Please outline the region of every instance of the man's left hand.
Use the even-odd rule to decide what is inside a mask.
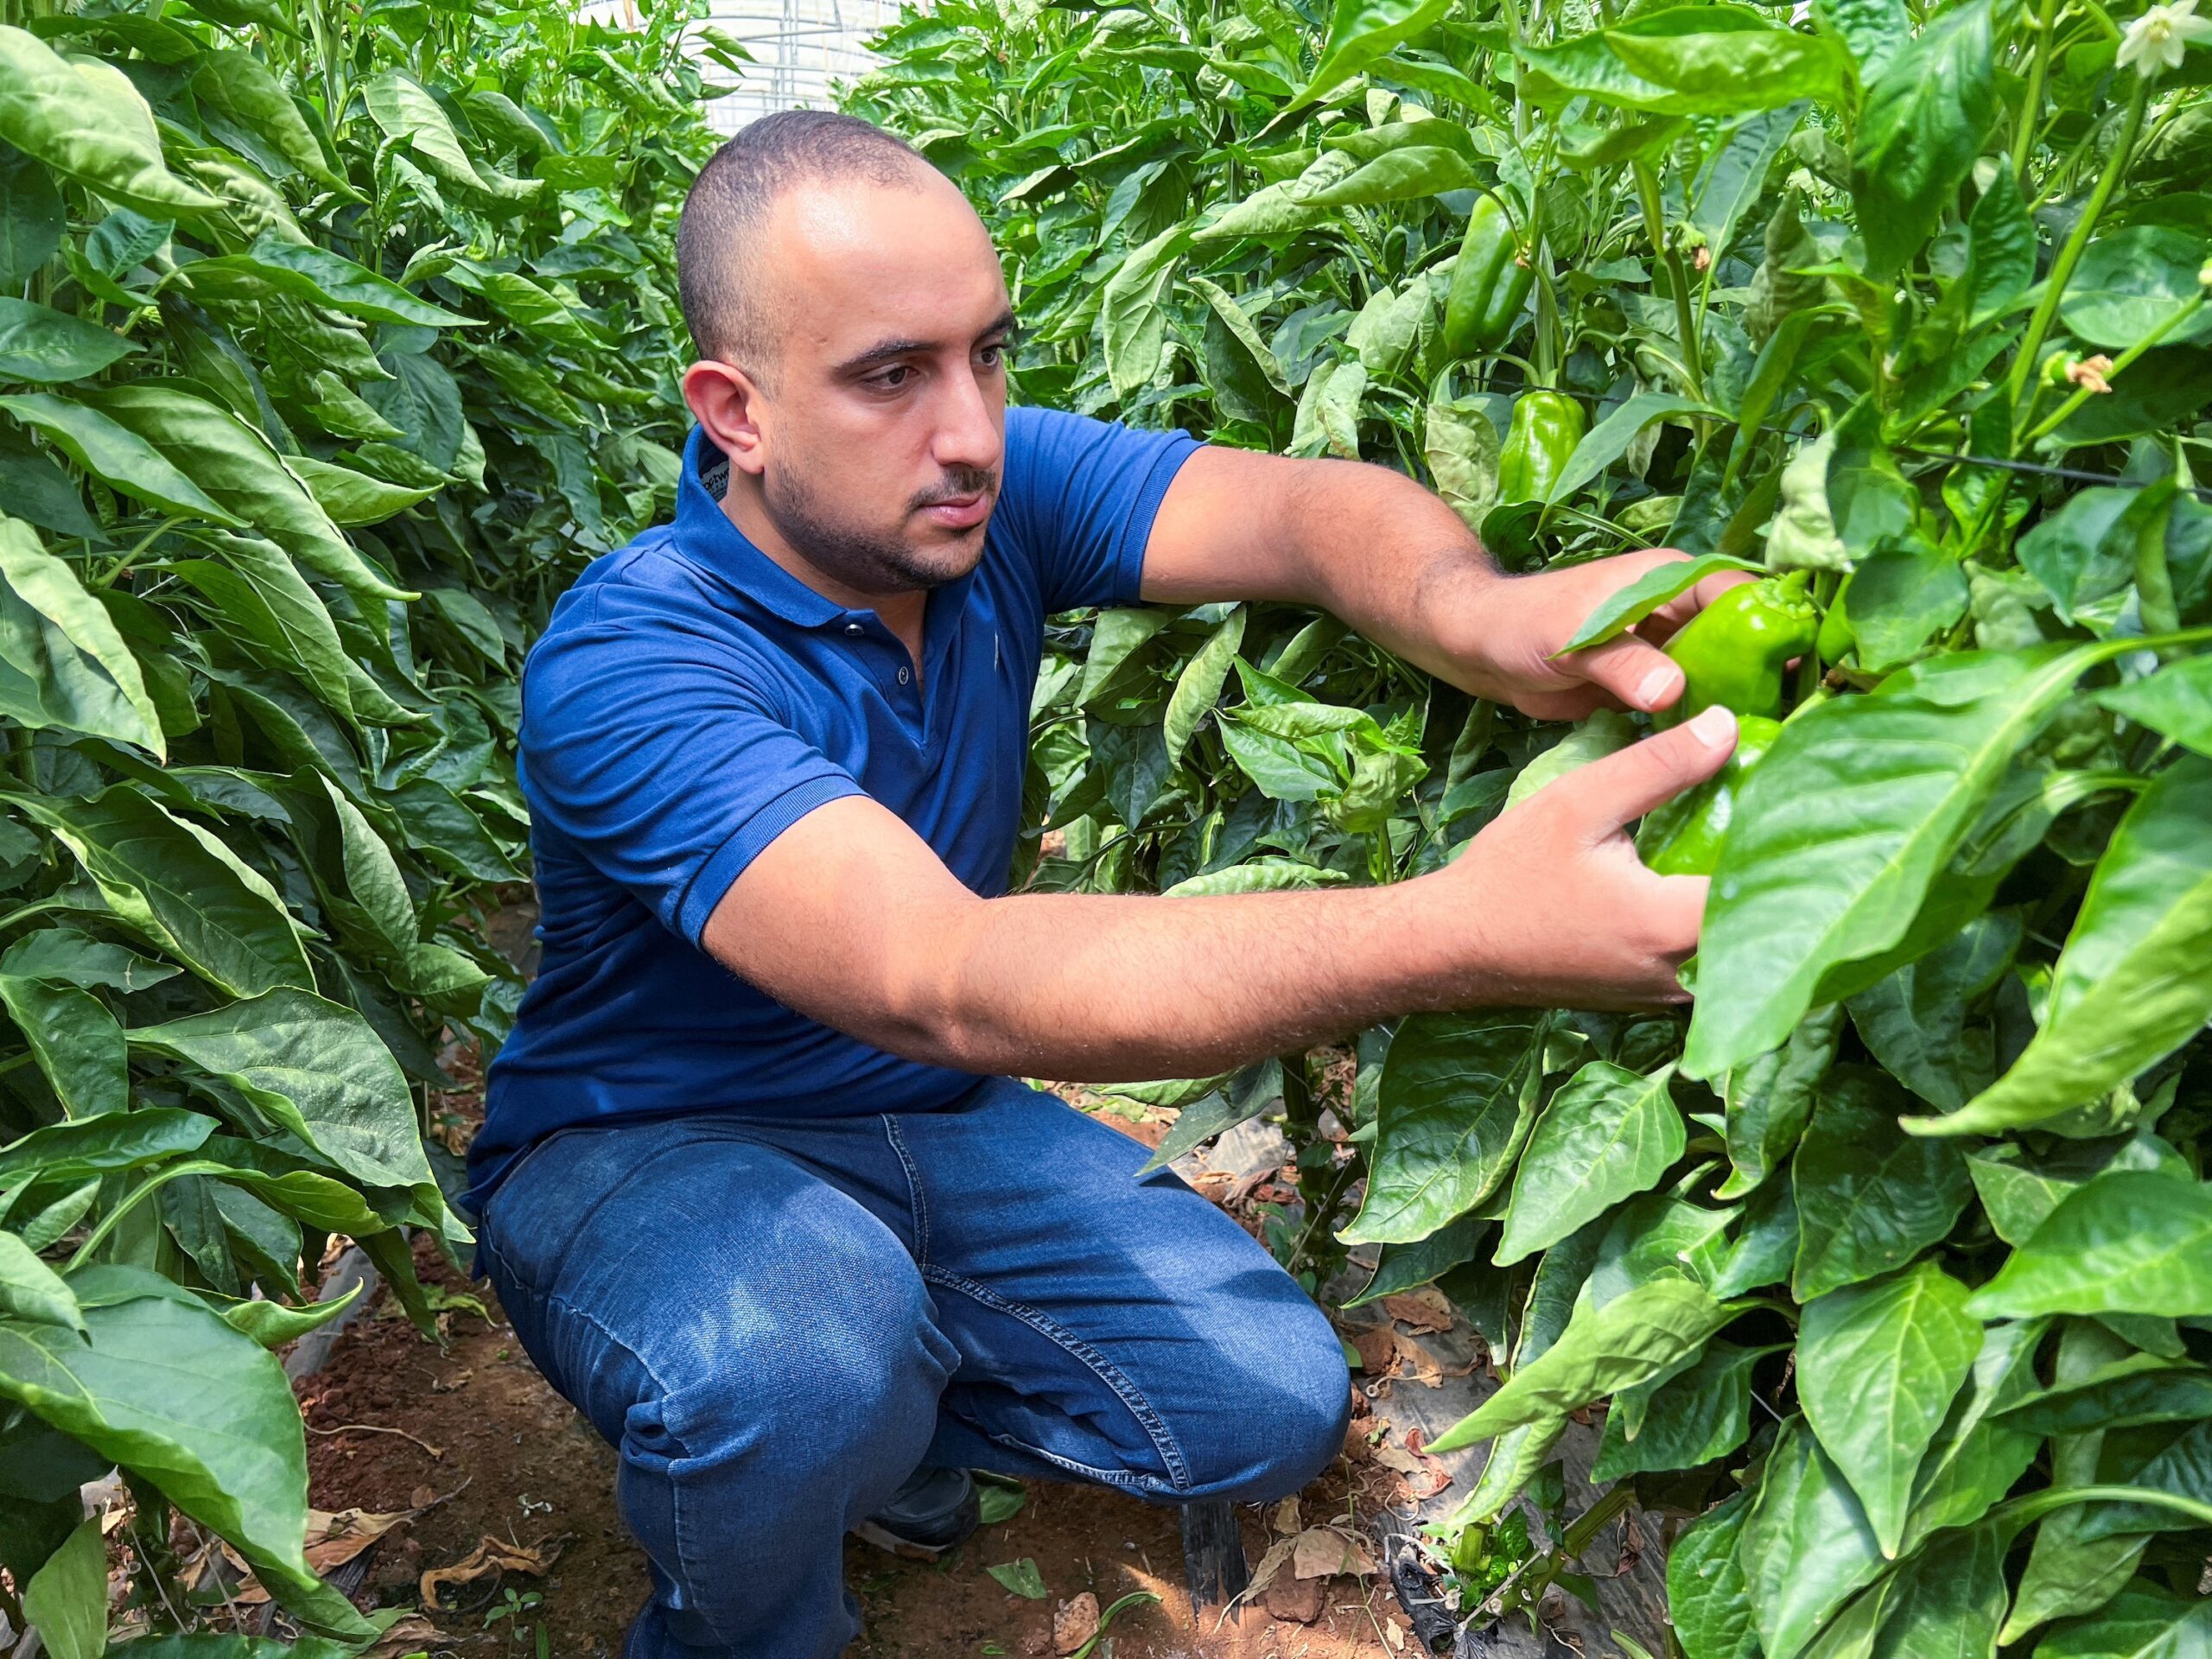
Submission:
[[[1610,642],[1554,659],[1599,604],[1656,567],[1689,556],[1675,550],[1659,548],[1521,576],[1500,576],[1482,588],[1477,613],[1459,619],[1459,639],[1469,642],[1452,652],[1452,667],[1445,676],[1471,694],[1509,703],[1534,718],[1577,720],[1600,708],[1625,708],[1649,713],[1671,705],[1681,696],[1683,672],[1662,650],[1667,640],[1707,602],[1750,576],[1734,571],[1709,576]]]

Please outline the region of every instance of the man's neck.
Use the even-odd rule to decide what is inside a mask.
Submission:
[[[720,505],[726,518],[756,548],[785,571],[817,593],[849,610],[870,609],[906,647],[918,677],[921,671],[927,590],[903,589],[887,593],[872,593],[843,582],[822,569],[788,542],[759,502],[757,491],[734,469]]]

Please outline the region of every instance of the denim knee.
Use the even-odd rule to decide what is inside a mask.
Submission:
[[[1283,1302],[1274,1321],[1264,1370],[1221,1376],[1217,1410],[1208,1414],[1215,1431],[1202,1436],[1185,1431],[1179,1437],[1190,1465],[1190,1482],[1195,1494],[1230,1497],[1241,1502],[1269,1501],[1300,1491],[1329,1467],[1342,1451],[1351,1417],[1351,1382],[1341,1344],[1325,1313],[1301,1296]]]

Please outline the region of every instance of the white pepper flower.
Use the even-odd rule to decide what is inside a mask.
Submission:
[[[2180,67],[2188,44],[2212,38],[2212,19],[2196,16],[2196,0],[2166,0],[2153,5],[2127,28],[2116,56],[2119,67],[2135,67],[2145,79]]]

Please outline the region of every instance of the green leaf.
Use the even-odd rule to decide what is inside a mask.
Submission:
[[[106,1554],[100,1517],[86,1519],[30,1579],[22,1593],[23,1612],[42,1638],[43,1650],[59,1659],[99,1659],[108,1649],[108,1586]]]
[[[1554,1345],[1515,1371],[1505,1385],[1429,1447],[1438,1452],[1458,1449],[1524,1426],[1562,1423],[1572,1413],[1605,1395],[1679,1370],[1693,1360],[1736,1311],[1688,1280],[1661,1277],[1592,1310],[1577,1311]]]
[[[1448,404],[1432,402],[1427,407],[1423,426],[1424,454],[1436,490],[1471,529],[1476,529],[1498,497],[1502,440],[1484,405],[1471,398]]]
[[[450,118],[431,92],[408,75],[393,69],[361,84],[362,102],[374,123],[391,138],[405,143],[425,168],[442,182],[501,200],[521,200],[535,194],[543,187],[541,180],[516,180],[486,167],[480,168],[463,147]]]
[[[42,435],[79,464],[111,486],[176,515],[205,518],[226,526],[239,527],[244,523],[210,498],[194,481],[152,444],[98,411],[50,392],[0,396],[0,407]]]
[[[1886,277],[1918,253],[1971,169],[1996,116],[1995,50],[1989,0],[1970,0],[1936,14],[1866,89],[1851,153],[1852,188],[1870,276]]]
[[[296,1308],[266,1300],[243,1300],[223,1306],[219,1313],[227,1324],[265,1349],[275,1351],[327,1324],[346,1312],[359,1299],[364,1286],[358,1282],[342,1296]]]
[[[1687,1130],[1668,1088],[1675,1071],[1671,1065],[1646,1077],[1605,1061],[1586,1064],[1557,1093],[1535,1128],[1516,1173],[1496,1262],[1507,1266],[1563,1238],[1620,1200],[1653,1187],[1683,1151]]]
[[[1878,1072],[1846,1067],[1831,1075],[1793,1160],[1792,1179],[1799,1213],[1800,1239],[1791,1290],[1801,1304],[1895,1269],[1947,1236],[1970,1198],[1971,1188],[1963,1158],[1948,1144],[1905,1135],[1895,1121],[1903,1095]]]
[[[181,1060],[228,1084],[341,1170],[372,1185],[436,1189],[422,1145],[406,1079],[387,1049],[359,1013],[297,989],[278,988],[215,1010],[156,1026],[136,1027],[129,1033],[132,1045]]]
[[[1559,778],[1628,747],[1637,740],[1637,730],[1628,716],[1616,710],[1599,709],[1568,730],[1555,744],[1534,757],[1515,777],[1505,798],[1504,810],[1510,810]]]
[[[388,582],[347,542],[304,485],[289,471],[260,434],[224,409],[170,385],[145,384],[113,386],[82,395],[99,411],[157,448],[168,460],[185,469],[231,512],[251,523],[318,575],[349,590],[365,606],[416,595]],[[23,399],[0,399],[10,408]]]
[[[130,80],[110,64],[65,60],[35,36],[18,28],[0,24],[0,139],[107,199],[162,218],[209,213],[219,207],[216,199],[172,175],[166,164],[152,112]]]
[[[1046,1600],[1049,1595],[1034,1558],[1023,1558],[1012,1563],[988,1566],[985,1572],[1011,1593],[1032,1600]]]
[[[77,1276],[90,1342],[54,1326],[0,1320],[0,1394],[154,1484],[179,1510],[231,1541],[277,1599],[307,1623],[329,1631],[365,1637],[372,1630],[339,1593],[321,1581],[303,1555],[307,1501],[304,1435],[287,1378],[277,1361],[181,1289],[143,1270],[106,1266]]]
[[[2124,817],[2097,868],[2053,975],[2043,1025],[2011,1070],[1993,1086],[1948,1117],[1912,1122],[1915,1132],[1947,1135],[1983,1134],[2041,1122],[2098,1099],[2189,1040],[2212,1015],[2212,839],[2203,833],[2212,806],[2212,760],[2189,754],[2154,778]]]
[[[2059,320],[2085,345],[2124,351],[2157,332],[2169,344],[2202,339],[2212,331],[2212,317],[2203,313],[2198,275],[2204,262],[2202,238],[2169,226],[2136,224],[2097,238],[2083,251],[2059,306]]]
[[[1739,1549],[1759,1643],[1767,1659],[1796,1659],[1853,1594],[1878,1576],[1885,1565],[1876,1537],[1849,1485],[1801,1418],[1785,1422],[1752,1497]]]
[[[1977,918],[1943,945],[1848,1000],[1853,1026],[1875,1058],[1923,1099],[1943,1111],[1955,1111],[1991,1079],[1992,1061],[1985,1033],[1967,1032],[1968,1006],[2001,980],[2021,942],[2023,926],[2015,914],[1992,912]],[[1969,1036],[1985,1037],[1978,1046]]]
[[[1179,673],[1168,702],[1163,725],[1163,739],[1171,766],[1179,763],[1192,737],[1218,700],[1243,639],[1248,613],[1247,607],[1239,605],[1224,618]]]
[[[1484,180],[1466,155],[1456,147],[1416,145],[1391,149],[1361,165],[1349,175],[1311,189],[1294,181],[1290,194],[1294,202],[1325,207],[1370,206],[1481,187]],[[1420,124],[1440,128],[1449,124],[1439,122]]]
[[[394,484],[352,468],[305,456],[287,456],[285,466],[307,486],[334,523],[344,528],[376,524],[439,493],[435,487],[413,488]]]
[[[1343,873],[1283,857],[1261,857],[1227,868],[1192,877],[1162,890],[1161,897],[1186,897],[1297,890],[1349,885],[1351,878]]]
[[[170,814],[133,786],[124,783],[88,799],[0,795],[10,805],[55,833],[92,877],[118,918],[207,980],[235,995],[249,996],[277,986],[308,987],[314,980],[295,925],[269,883],[208,831]]]
[[[1527,1140],[1533,1121],[1549,1017],[1522,1011],[1500,1010],[1457,1014],[1421,1014],[1408,1018],[1391,1043],[1380,1084],[1376,1130],[1366,1192],[1359,1213],[1340,1236],[1345,1243],[1413,1243],[1427,1236],[1496,1192]]]
[[[1694,558],[1661,563],[1611,594],[1590,613],[1569,642],[1553,655],[1558,657],[1605,643],[1630,630],[1670,601],[1688,591],[1707,577],[1726,571],[1758,572],[1760,566],[1721,554],[1706,554]]]
[[[1920,1465],[1901,1550],[1909,1555],[1925,1540],[1943,1529],[1970,1524],[1991,1511],[2034,1461],[2042,1446],[2041,1437],[2023,1432],[2001,1420],[2001,1413],[2034,1389],[2036,1379],[2032,1361],[2045,1329],[2042,1320],[1999,1325],[1987,1331],[1968,1379]]]
[[[141,347],[110,330],[45,306],[11,297],[0,297],[0,379],[47,383],[69,381],[92,376]]]
[[[1981,1324],[1966,1312],[1968,1289],[1925,1261],[1894,1276],[1829,1292],[1811,1301],[1802,1312],[1796,1366],[1799,1396],[1808,1421],[1834,1461],[1847,1475],[1885,1555],[1897,1555],[1917,1470],[1982,1344]]]
[[[2045,1637],[2035,1649],[2035,1659],[2199,1659],[2212,1648],[2212,1601],[2196,1595],[2180,1595],[2147,1580],[2139,1580],[2123,1590],[2095,1617]]]
[[[1128,252],[1106,283],[1101,297],[1103,339],[1109,378],[1116,396],[1126,400],[1149,384],[1160,368],[1166,340],[1166,297],[1187,239],[1187,232],[1178,224]]]
[[[175,561],[175,573],[213,601],[239,637],[263,646],[279,663],[295,671],[334,712],[352,719],[357,713],[353,700],[353,669],[326,603],[275,543],[259,537],[226,537],[219,543],[227,556],[224,562],[193,559]]]
[[[255,302],[272,294],[283,296],[309,305],[327,307],[366,321],[438,327],[481,327],[481,323],[423,300],[350,259],[323,248],[299,245],[264,232],[248,251],[197,261],[184,269],[184,279],[196,296],[213,303],[232,298]]]
[[[105,607],[84,588],[73,567],[48,552],[33,530],[20,520],[0,518],[0,711],[29,729],[58,728],[137,745],[159,758],[166,756],[160,718],[146,688],[140,665]]]
[[[1732,1170],[1715,1195],[1729,1199],[1758,1189],[1787,1161],[1811,1115],[1819,1084],[1833,1064],[1840,1037],[1843,1011],[1838,1004],[1808,1013],[1783,1046],[1730,1068],[1723,1082],[1726,1140]]]
[[[128,1109],[127,1054],[122,1030],[105,1005],[84,989],[0,973],[0,996],[68,1117],[82,1119]]]
[[[2164,1449],[2129,1480],[2131,1487],[2148,1492],[2162,1492],[2203,1503],[2212,1503],[2212,1422],[2200,1421]],[[2152,1502],[2099,1503],[2083,1520],[2079,1535],[2083,1542],[2171,1530],[2183,1523],[2173,1510]]]
[[[2212,756],[2212,653],[2187,658],[2164,667],[2142,680],[2097,693],[2096,701],[2123,716],[2201,754]]]
[[[64,207],[52,175],[43,164],[5,144],[0,144],[0,283],[17,289],[59,249],[65,226]]]
[[[2153,1423],[2212,1418],[2212,1371],[2193,1362],[2137,1352],[2114,1361],[2080,1378],[2038,1391],[2008,1409],[2002,1421],[2024,1432],[2036,1434],[2068,1435]]]
[[[1749,1435],[1752,1367],[1770,1350],[1738,1348],[1716,1339],[1695,1364],[1648,1391],[1641,1428],[1630,1439],[1618,1405],[1606,1414],[1600,1447],[1591,1474],[1592,1481],[1609,1481],[1633,1474],[1689,1469],[1723,1456],[1742,1445]]]
[[[1738,1492],[1696,1519],[1679,1535],[1666,1558],[1669,1618],[1688,1659],[1758,1659],[1758,1638],[1738,1547],[1751,1503],[1750,1494]]]
[[[1833,699],[1785,723],[1781,737],[1745,786],[1738,816],[1713,877],[1697,963],[1699,994],[1682,1069],[1706,1078],[1781,1044],[1810,1006],[1830,969],[1885,951],[1905,936],[1932,885],[2020,748],[2044,728],[2081,674],[2112,648],[2055,645],[2016,653],[1964,652],[1933,659],[1890,677],[1873,695]],[[1834,810],[1839,798],[1854,804],[1849,814]]]
[[[2144,1314],[2183,1317],[2212,1314],[2212,1188],[2160,1173],[2126,1171],[2100,1176],[2065,1198],[1970,1302],[1970,1311],[1982,1319],[2024,1318],[2043,1313]]]
[[[1779,108],[1802,98],[1836,99],[1843,65],[1831,42],[1780,26],[1748,5],[1680,5],[1637,16],[1619,26],[1579,36],[1549,48],[1522,43],[1515,49],[1531,71],[1530,95],[1542,104],[1561,103],[1567,95],[1583,94],[1605,105],[1666,115],[1730,115]]]
[[[1432,1282],[1440,1275],[1475,1259],[1484,1234],[1492,1224],[1464,1215],[1421,1242],[1382,1246],[1374,1274],[1358,1294],[1343,1303],[1347,1307],[1360,1306]]]
[[[1852,54],[1862,85],[1874,81],[1912,35],[1912,21],[1902,0],[1814,0],[1813,16],[1822,31],[1837,36]]]
[[[1560,473],[1546,499],[1548,503],[1564,500],[1601,474],[1628,451],[1640,432],[1656,422],[1692,412],[1713,413],[1696,400],[1639,391],[1605,416],[1581,439]]]
[[[41,1260],[29,1245],[14,1233],[0,1230],[0,1317],[62,1326],[82,1333],[86,1328],[75,1296],[57,1273]]]
[[[1294,108],[1312,104],[1389,54],[1396,47],[1414,41],[1442,19],[1450,10],[1450,0],[1337,0],[1329,31],[1311,79],[1296,97]]]
[[[358,194],[341,174],[332,168],[315,137],[276,75],[250,51],[235,48],[200,48],[192,82],[194,94],[203,103],[269,143],[284,160],[317,181],[353,200]]]
[[[215,1127],[214,1120],[200,1114],[168,1107],[143,1107],[135,1110],[54,1125],[38,1129],[0,1148],[0,1185],[16,1185],[28,1174],[39,1182],[58,1182],[106,1174],[198,1150]]]

